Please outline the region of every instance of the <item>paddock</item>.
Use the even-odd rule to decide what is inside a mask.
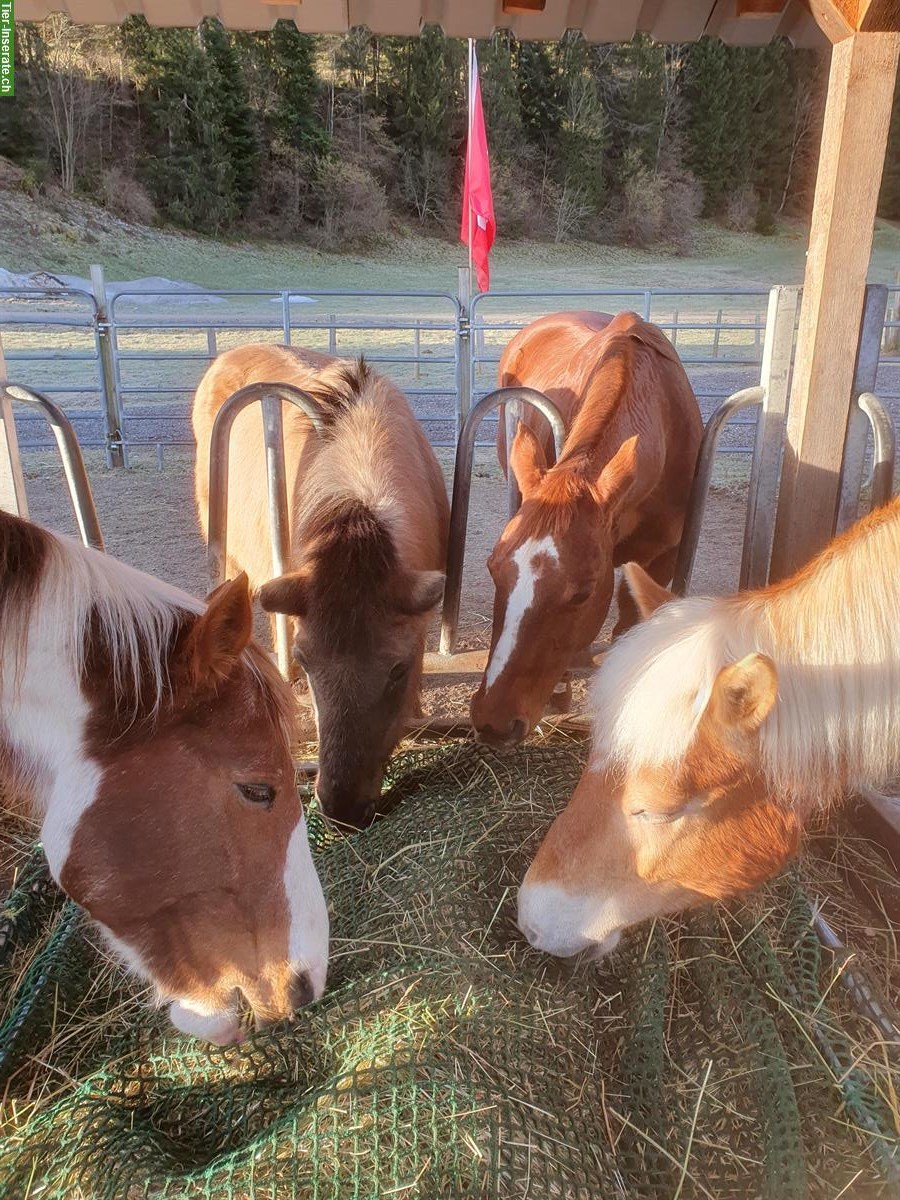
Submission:
[[[563,298],[520,293],[473,295],[466,276],[446,294],[202,293],[189,320],[143,307],[126,290],[111,295],[98,268],[88,286],[9,291],[0,300],[7,386],[2,389],[2,503],[57,529],[74,525],[42,422],[54,421],[82,507],[80,536],[200,594],[221,577],[222,541],[202,547],[192,510],[190,450],[180,443],[178,397],[218,350],[259,336],[367,356],[406,390],[439,453],[454,508],[445,610],[431,633],[424,722],[393,760],[384,790],[387,815],[365,834],[338,838],[312,813],[312,839],[334,918],[328,994],[293,1025],[256,1033],[240,1046],[214,1050],[173,1036],[136,986],[102,952],[76,908],[51,883],[28,826],[8,825],[12,888],[0,916],[0,1079],[4,1083],[0,1187],[11,1196],[383,1197],[400,1195],[793,1197],[892,1194],[900,1180],[898,1088],[900,841],[888,807],[862,795],[813,833],[797,866],[746,900],[651,924],[600,966],[552,961],[529,949],[515,928],[515,889],[545,829],[567,799],[587,752],[578,718],[545,721],[525,748],[504,756],[455,738],[489,639],[490,591],[483,561],[517,496],[505,486],[490,447],[493,364],[512,330]],[[417,32],[421,20],[440,19],[448,33],[482,34],[502,23],[524,37],[550,37],[575,24],[594,40],[629,38],[638,27],[665,41],[709,35],[752,44],[783,33],[802,45],[834,42],[832,75],[805,287],[743,293],[590,292],[596,308],[632,307],[660,323],[685,359],[708,422],[675,583],[680,591],[721,593],[785,576],[838,530],[891,495],[896,451],[892,423],[900,396],[896,296],[864,281],[899,41],[896,5],[786,0],[608,6],[536,0],[491,5],[351,4],[334,13],[311,1],[290,8],[301,27],[338,29],[364,20],[386,32]],[[273,561],[283,561],[283,482],[278,473],[277,399],[264,389],[250,399],[269,411]],[[266,28],[277,14],[251,3],[224,22]],[[99,521],[95,520],[65,415],[81,436]],[[109,20],[91,0],[70,0],[74,20]],[[184,19],[177,4],[146,14],[162,23]],[[305,774],[315,746],[297,745],[298,771]],[[26,16],[42,15],[41,0],[25,0]],[[546,402],[518,391],[508,403]]]

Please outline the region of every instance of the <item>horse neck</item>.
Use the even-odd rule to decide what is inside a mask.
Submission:
[[[849,786],[887,782],[900,768],[900,593],[895,580],[900,557],[900,505],[895,501],[888,509],[872,515],[840,538],[792,580],[744,598],[735,628],[749,624],[742,641],[771,655],[779,671],[779,702],[760,733],[763,760],[773,784],[796,796],[831,798]]]
[[[563,450],[559,465],[577,468],[584,460],[604,452],[608,458],[617,447],[614,441],[618,417],[629,398],[633,383],[633,339],[619,335],[604,348],[599,362],[591,366],[581,388],[583,399],[573,419]]]

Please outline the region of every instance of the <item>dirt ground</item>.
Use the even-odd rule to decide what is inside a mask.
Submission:
[[[99,454],[88,454],[87,465],[108,552],[143,570],[159,576],[200,597],[206,593],[205,551],[196,519],[192,485],[193,460],[190,452],[175,450],[166,452],[164,470],[159,471],[154,457],[138,458],[130,470],[108,470]],[[481,450],[476,464],[472,490],[459,635],[459,649],[486,649],[489,644],[493,591],[485,560],[506,521],[506,485],[492,451]],[[727,592],[736,588],[744,521],[744,493],[740,483],[715,487],[710,496],[691,589],[695,594]],[[25,463],[31,518],[55,530],[73,534],[75,528],[60,469],[51,454],[29,455]],[[442,675],[426,676],[422,706],[427,716],[465,716],[476,681],[472,676]],[[428,649],[437,651],[439,622],[436,618],[430,636]],[[446,453],[442,462],[449,489],[452,477],[452,459]],[[615,620],[615,603],[599,640],[606,639]],[[268,639],[268,622],[259,617],[259,636]],[[577,682],[573,696],[577,707],[585,687]]]

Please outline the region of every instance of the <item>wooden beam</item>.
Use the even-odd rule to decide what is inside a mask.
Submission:
[[[900,34],[858,34],[833,46],[832,60],[809,243],[770,579],[784,578],[824,546],[833,534],[839,495],[842,458],[852,400],[852,384],[875,217],[891,113],[900,39]]]
[[[503,14],[525,14],[544,11],[546,4],[546,0],[503,0],[502,7]]]
[[[858,0],[858,8],[856,22],[856,28],[861,31],[868,32],[900,32],[900,0]]]
[[[856,32],[900,32],[900,0],[806,0],[807,5],[820,26],[834,42],[842,40]],[[776,0],[737,0],[739,16],[743,5],[763,5]]]
[[[856,30],[856,0],[806,0],[807,6],[816,22],[831,42],[836,43],[853,35]]]
[[[741,18],[761,16],[769,16],[781,14],[786,6],[788,0],[736,0],[736,17]]]

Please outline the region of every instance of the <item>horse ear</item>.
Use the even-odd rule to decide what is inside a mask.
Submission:
[[[423,614],[436,606],[442,598],[446,576],[440,571],[417,571],[411,573],[409,593],[402,597],[398,606],[405,615],[416,616]]]
[[[189,680],[194,687],[221,681],[229,676],[252,636],[252,607],[247,574],[241,573],[236,578],[221,585],[210,594],[205,611],[197,617],[179,651],[179,658]]]
[[[630,593],[635,602],[642,620],[646,620],[661,606],[674,598],[674,594],[659,584],[637,563],[631,562],[623,565],[623,574]]]
[[[599,504],[611,517],[615,517],[624,506],[636,480],[638,472],[637,445],[638,437],[634,435],[623,443],[613,457],[601,467],[594,487],[594,491]]]
[[[773,707],[777,696],[778,680],[776,667],[772,659],[762,653],[753,653],[721,669],[714,682],[707,710],[729,728],[747,735],[755,734]]]
[[[265,611],[300,617],[304,616],[308,602],[308,581],[306,572],[302,570],[288,573],[269,581],[261,587],[258,594],[261,605]]]
[[[532,429],[520,421],[509,454],[509,467],[513,472],[524,500],[534,493],[547,471],[547,459],[540,441]]]

